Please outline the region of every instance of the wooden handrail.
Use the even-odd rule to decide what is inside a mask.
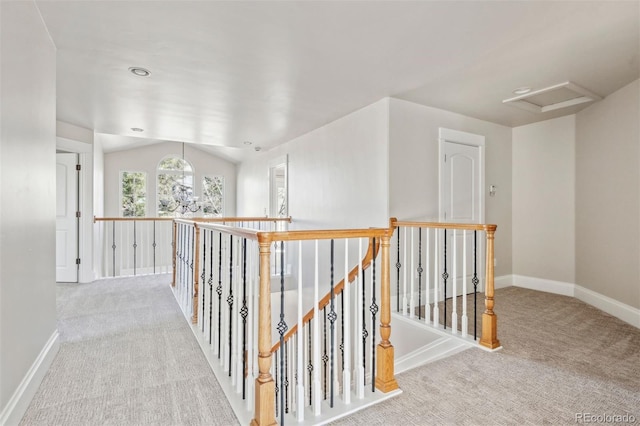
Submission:
[[[101,221],[171,221],[175,218],[161,217],[98,217],[94,216],[94,223]]]
[[[390,222],[392,228],[399,227],[416,227],[442,229],[470,230],[489,231],[494,231],[497,229],[497,225],[493,224],[481,224],[459,223],[435,222],[425,222],[403,221],[399,221],[393,217]]]
[[[373,259],[373,247],[372,240],[370,240],[368,248],[362,260],[362,269],[363,271],[369,268]],[[321,310],[325,308],[330,303],[331,295],[329,291],[318,303],[318,309]],[[334,286],[334,296],[337,296],[343,292],[345,286],[344,279],[343,279]],[[357,265],[348,273],[348,282],[350,283],[354,281],[359,271],[359,265]],[[297,331],[298,324],[296,323],[283,337],[284,342],[287,342]],[[302,322],[306,323],[314,317],[314,307],[303,317]],[[271,352],[274,352],[280,348],[280,340],[272,346]],[[379,252],[380,240],[376,239],[376,256]]]
[[[195,217],[191,220],[198,222],[256,222],[260,221],[265,222],[284,222],[291,223],[291,217],[283,218],[255,217]],[[94,216],[94,223],[100,221],[171,221],[175,219],[180,219],[182,218],[166,217],[98,217]]]

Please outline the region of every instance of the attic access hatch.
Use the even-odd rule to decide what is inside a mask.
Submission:
[[[603,98],[571,82],[565,82],[560,84],[537,90],[508,99],[503,100],[503,104],[509,104],[536,113],[542,113],[572,106],[584,103],[597,101]]]

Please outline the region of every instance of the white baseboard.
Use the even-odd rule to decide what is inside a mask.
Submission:
[[[8,402],[0,414],[0,425],[5,426],[16,425],[20,422],[51,364],[59,349],[59,335],[57,330],[55,330],[28,371]]]
[[[576,298],[640,329],[640,309],[628,305],[604,295],[598,293],[576,284],[543,279],[534,277],[515,275],[503,276],[495,278],[495,288],[507,287],[510,283],[514,286],[568,296]]]
[[[575,297],[580,300],[622,320],[640,329],[640,310],[611,298],[578,285],[575,286]]]
[[[513,275],[502,275],[504,276],[499,276],[494,278],[494,288],[497,289],[509,287],[514,285]]]
[[[513,285],[519,287],[552,293],[562,295],[574,297],[575,284],[569,283],[526,276],[516,275],[512,275],[513,279]]]

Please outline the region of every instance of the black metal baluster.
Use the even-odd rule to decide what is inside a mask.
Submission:
[[[447,270],[447,231],[448,230],[444,229],[444,263],[443,261],[444,267],[444,271],[442,275],[444,286],[444,316],[443,321],[444,325],[444,329],[446,329],[447,317],[447,280],[449,276]]]
[[[214,235],[212,229],[210,232],[210,248],[209,252],[210,264],[209,272],[210,272],[208,281],[209,287],[209,342],[211,346],[213,344],[212,337],[212,316],[213,294],[213,239]]]
[[[137,222],[134,218],[133,223],[133,247],[134,251],[133,256],[134,263],[133,261],[134,271],[134,276],[136,276],[136,271],[137,253],[137,249],[136,230],[136,222]]]
[[[418,294],[419,298],[418,303],[418,319],[421,319],[421,313],[422,309],[421,300],[422,272],[423,274],[422,261],[422,231],[421,233],[422,228],[418,228],[419,255],[417,273],[418,271]]]
[[[312,406],[312,374],[313,370],[312,353],[312,330],[311,325],[312,319],[309,319],[308,324],[308,363],[307,367],[309,380],[309,405]]]
[[[366,275],[363,269],[362,276],[362,336],[363,358],[362,360],[363,366],[363,371],[366,371],[366,340],[368,336],[368,332],[366,328]],[[365,381],[364,376],[362,381]]]
[[[190,239],[190,248],[191,246],[190,254],[189,277],[190,286],[189,287],[189,297],[187,302],[191,309],[194,309],[193,303],[192,301],[194,293],[194,264],[193,264],[195,253],[195,226],[191,226]]]
[[[326,304],[323,308],[323,338],[324,342],[323,347],[323,358],[322,356],[323,364],[323,378],[324,382],[323,387],[324,400],[328,399],[327,398],[327,363],[329,359],[327,352],[327,332],[326,334],[327,328],[326,323],[327,319],[326,310]]]
[[[228,356],[229,362],[229,372],[228,374],[231,378],[232,370],[231,366],[232,364],[232,347],[233,317],[233,304],[234,300],[233,291],[233,235],[230,235],[230,246],[229,251],[230,255],[229,268],[229,294],[227,298],[227,302],[229,307],[229,338],[228,336],[229,352]]]
[[[201,329],[204,334],[205,326],[205,304],[206,294],[204,284],[205,284],[206,270],[206,230],[203,230],[203,243],[202,272],[200,278],[201,278],[200,282],[202,283],[202,306],[201,325]]]
[[[153,224],[153,245],[152,243],[153,251],[153,272],[155,275],[156,271],[156,245],[157,247],[156,240],[156,222],[154,219]]]
[[[370,311],[372,315],[372,365],[371,376],[372,380],[371,384],[372,388],[372,392],[375,392],[375,377],[376,355],[376,349],[375,345],[376,335],[376,315],[379,309],[376,303],[376,261],[375,263],[376,255],[376,240],[374,236],[373,241],[373,247],[372,270],[372,302],[370,306]]]
[[[221,309],[222,303],[221,298],[223,290],[222,287],[222,234],[220,231],[219,235],[218,254],[218,284],[216,290],[218,297],[218,319],[217,323],[218,331],[218,360],[221,356],[221,343],[222,339],[221,332]]]
[[[116,269],[115,265],[116,265],[115,259],[116,255],[115,232],[115,221],[112,221],[112,258],[113,268],[112,270],[114,278],[116,275]]]
[[[341,342],[339,347],[341,354],[341,370],[344,370],[344,292],[348,290],[343,286],[343,290],[340,294],[341,308],[340,320],[341,326]],[[345,282],[348,282],[348,277],[345,277]]]
[[[288,347],[289,341],[285,342],[283,359],[284,357],[284,374],[283,372],[284,380],[284,387],[282,396],[284,400],[285,408],[285,413],[289,413],[289,388],[288,365]]]
[[[242,347],[242,352],[241,356],[243,361],[242,388],[242,393],[243,401],[246,397],[246,382],[244,374],[247,368],[246,343],[247,331],[247,321],[248,311],[246,294],[247,292],[247,278],[246,274],[247,270],[247,242],[246,238],[243,238],[243,248],[242,246],[243,253],[242,255],[243,259],[242,282],[243,282],[242,305],[240,312],[242,318],[243,324]]]
[[[278,375],[279,369],[278,355],[280,351],[281,347],[279,349],[275,351],[275,409],[276,417],[278,416],[279,390],[280,390],[279,385]]]
[[[280,320],[277,327],[280,337],[280,350],[284,350],[284,336],[288,328],[288,327],[285,321],[284,308],[284,249],[285,251],[284,241],[281,241],[280,246],[280,282],[281,286],[280,291]],[[280,395],[281,419],[280,425],[284,424],[284,386],[281,382],[281,387],[283,390]],[[280,356],[281,370],[284,369],[284,356]],[[283,381],[283,374],[281,374],[281,381]]]
[[[330,322],[330,365],[329,369],[330,373],[330,407],[333,408],[334,402],[334,358],[335,326],[335,321],[337,317],[335,310],[334,300],[335,296],[334,289],[334,239],[331,240],[330,261],[330,310],[328,318]]]
[[[400,257],[400,243],[401,241],[400,236],[401,232],[401,227],[398,227],[397,246],[397,260],[396,264],[397,274],[397,312],[400,312],[400,270],[401,266]]]
[[[474,265],[474,273],[472,281],[474,288],[474,340],[478,339],[477,338],[477,288],[479,281],[477,274],[477,252],[476,254],[477,246],[477,232],[478,231],[474,230],[474,247],[473,251]]]
[[[177,284],[179,288],[181,286],[182,274],[182,239],[183,235],[182,230],[182,225],[178,223],[176,225],[176,272]]]

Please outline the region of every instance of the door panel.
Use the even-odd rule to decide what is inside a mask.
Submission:
[[[444,140],[442,144],[441,180],[441,217],[445,222],[458,223],[482,223],[483,218],[481,194],[483,181],[483,168],[480,146],[466,144],[448,140]],[[459,295],[463,294],[464,263],[466,263],[467,294],[473,293],[472,279],[474,272],[474,231],[468,231],[464,233],[460,230],[455,231],[455,243],[453,230],[447,230],[447,266],[449,277],[447,284],[447,298],[453,294],[453,281],[455,275],[456,281],[455,293]],[[480,282],[477,290],[482,291],[483,287],[484,255],[484,248],[481,243],[483,235],[478,233],[478,247],[476,247],[476,272]],[[454,256],[457,262],[455,270],[453,266]],[[442,237],[440,243],[444,243]]]
[[[76,168],[77,160],[77,154],[56,154],[57,161],[56,172],[56,282],[78,282],[78,266],[75,261],[78,256],[78,224],[76,216],[78,196],[77,172]]]

